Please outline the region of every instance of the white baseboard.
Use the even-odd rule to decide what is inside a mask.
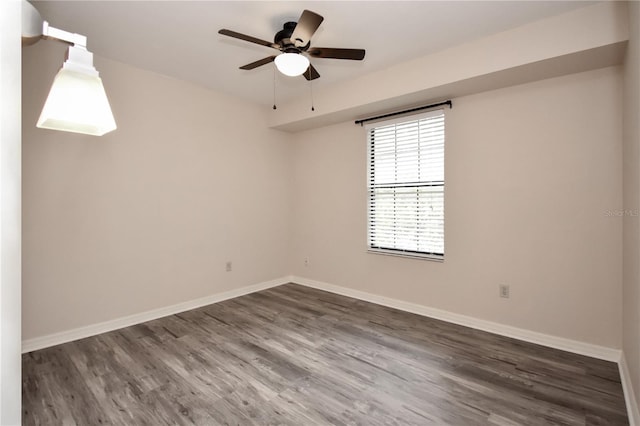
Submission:
[[[621,355],[620,350],[582,342],[501,324],[426,306],[403,301],[348,288],[296,276],[291,276],[289,281],[302,285],[346,296],[408,312],[500,335],[566,351],[591,357],[619,363]]]
[[[640,426],[640,413],[632,384],[630,374],[623,351],[619,364],[619,368],[625,400],[630,426]]]
[[[122,328],[167,316],[197,308],[266,289],[288,283],[289,277],[281,278],[215,294],[201,298],[136,314],[78,328],[22,341],[22,353],[25,353],[92,336]]]
[[[297,276],[289,276],[228,291],[185,302],[70,330],[25,340],[22,343],[22,352],[24,353],[88,337],[156,319],[259,291],[291,282],[310,287],[417,314],[533,343],[613,362],[621,362],[621,350],[600,346],[527,330],[434,308],[403,301]]]

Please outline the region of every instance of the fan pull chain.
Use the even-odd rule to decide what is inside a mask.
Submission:
[[[309,83],[311,99],[311,111],[315,111],[314,105],[313,92],[313,86],[312,81],[313,80],[309,79]],[[309,67],[309,75],[311,78],[311,67]]]
[[[274,64],[273,71],[273,110],[275,110],[277,109],[276,104],[276,68]]]

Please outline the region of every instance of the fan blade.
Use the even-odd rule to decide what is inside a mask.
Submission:
[[[310,64],[308,68],[303,75],[308,81],[316,79],[320,77],[320,75],[314,67]]]
[[[365,49],[356,49],[334,48],[313,47],[306,52],[312,57],[327,58],[339,59],[358,60],[363,60],[365,55]]]
[[[250,36],[233,31],[226,29],[222,29],[217,32],[220,34],[235,38],[246,41],[272,48],[279,49],[280,46],[276,44]]]
[[[246,70],[250,70],[269,63],[273,62],[276,56],[271,56],[240,67],[240,69]]]
[[[308,44],[311,38],[322,22],[324,18],[321,16],[309,10],[304,10],[298,21],[296,26],[290,38],[291,41],[298,47],[304,46]]]

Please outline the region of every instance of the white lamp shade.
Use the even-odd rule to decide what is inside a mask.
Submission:
[[[295,53],[282,53],[275,58],[275,64],[279,71],[284,74],[288,76],[297,76],[301,75],[308,69],[309,65],[309,61],[306,57],[301,54]]]
[[[36,126],[41,128],[101,136],[117,128],[101,79],[98,75],[90,75],[63,67],[58,73],[55,78],[39,119]]]

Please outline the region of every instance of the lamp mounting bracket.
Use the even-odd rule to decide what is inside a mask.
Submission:
[[[26,0],[22,0],[22,46],[31,45],[43,38],[58,40],[63,42],[86,50],[87,40],[86,36],[75,33],[68,32],[57,28],[51,27],[47,21],[43,20],[40,14],[34,6]]]
[[[86,36],[75,33],[68,32],[54,27],[51,27],[47,21],[43,21],[43,30],[42,35],[44,38],[53,39],[65,42],[72,44],[76,47],[86,48],[87,40]]]

